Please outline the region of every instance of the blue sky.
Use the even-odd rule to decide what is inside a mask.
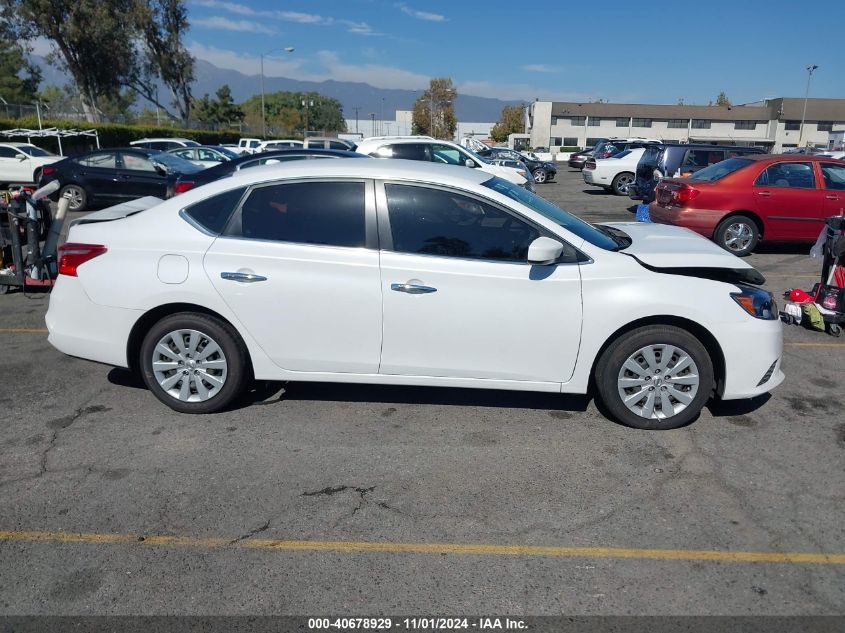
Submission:
[[[388,0],[188,0],[190,22],[189,49],[199,58],[249,74],[258,74],[260,54],[284,47],[295,47],[294,53],[274,52],[265,58],[265,74],[299,79],[361,81],[383,88],[421,89],[433,75],[451,77],[461,93],[507,99],[606,100],[613,102],[675,103],[682,97],[686,103],[706,103],[724,89],[734,104],[778,96],[804,96],[808,63],[820,65],[812,78],[811,97],[845,97],[845,41],[845,0],[826,0],[797,4],[792,0],[710,0],[706,2],[562,1],[445,0],[396,2]]]

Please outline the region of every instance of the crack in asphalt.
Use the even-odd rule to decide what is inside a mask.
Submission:
[[[46,448],[42,452],[39,464],[39,471],[36,478],[44,475],[48,469],[48,456],[54,447],[58,437],[59,431],[67,428],[73,424],[78,420],[93,413],[97,413],[111,410],[110,408],[102,405],[85,406],[93,397],[85,403],[81,407],[77,408],[73,414],[52,420],[47,423],[47,427],[53,429]]]
[[[246,533],[230,541],[229,544],[231,545],[250,538],[269,529],[271,521],[268,518],[265,523],[258,527],[253,529]]]
[[[300,496],[331,496],[342,492],[349,491],[359,494],[359,499],[352,511],[347,516],[347,518],[352,518],[370,502],[383,509],[405,515],[402,511],[389,505],[386,501],[382,500],[371,502],[367,496],[375,490],[376,486],[364,487],[356,486],[340,485],[338,486],[329,486],[320,490],[303,492]],[[340,518],[335,524],[339,523]]]

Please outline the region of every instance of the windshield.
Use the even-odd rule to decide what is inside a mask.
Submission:
[[[700,170],[691,175],[687,179],[692,181],[711,182],[716,181],[730,174],[751,164],[753,161],[746,159],[733,157],[714,164]]]
[[[214,149],[223,155],[231,159],[238,158],[239,156],[237,153],[232,151],[226,147],[222,146],[215,146]]]
[[[169,172],[186,173],[193,173],[201,170],[202,168],[185,159],[170,153],[160,152],[156,152],[149,156],[150,160],[163,165]]]
[[[55,155],[33,145],[20,145],[16,148],[23,153],[27,154],[34,157],[53,156]]]
[[[462,146],[460,149],[468,154],[477,161],[482,164],[489,164],[489,160],[485,158],[480,156],[471,150]]]
[[[593,245],[606,250],[618,250],[621,245],[611,235],[563,210],[541,197],[517,185],[498,177],[495,177],[481,184],[495,191],[523,204]]]

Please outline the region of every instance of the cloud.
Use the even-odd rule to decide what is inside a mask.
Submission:
[[[505,100],[515,100],[532,101],[536,98],[548,101],[565,101],[586,102],[596,97],[585,93],[579,93],[553,90],[522,84],[503,84],[498,82],[478,81],[466,81],[457,85],[459,94],[489,97]]]
[[[529,72],[544,73],[555,73],[560,72],[559,68],[542,64],[530,64],[520,67],[524,70]]]
[[[384,35],[381,33],[375,32],[370,25],[365,22],[359,22],[315,14],[293,11],[271,10],[258,10],[244,4],[222,0],[193,0],[194,5],[223,10],[234,14],[256,18],[264,18],[287,22],[303,24],[330,25],[337,24],[346,27],[348,32],[356,34],[369,36]],[[203,20],[194,20],[196,24],[201,24]]]
[[[53,47],[49,39],[40,37],[28,41],[28,43],[31,48],[31,53],[43,57],[45,57],[53,51]]]
[[[400,9],[403,13],[420,20],[436,22],[443,22],[448,19],[444,16],[439,14],[415,10],[404,3],[399,3],[394,6]]]
[[[267,34],[275,34],[276,30],[263,24],[257,22],[246,20],[233,20],[220,16],[211,16],[211,17],[193,20],[192,24],[214,29]]]
[[[197,42],[190,42],[187,47],[190,53],[195,57],[208,62],[220,68],[235,70],[247,75],[258,76],[260,67],[260,58],[256,55],[249,55],[205,45]],[[298,79],[308,79],[308,74],[303,69],[303,60],[293,56],[279,57],[264,57],[264,70],[266,76],[280,76]]]

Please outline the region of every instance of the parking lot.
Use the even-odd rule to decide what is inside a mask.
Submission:
[[[179,416],[160,403],[128,372],[63,356],[47,343],[44,328],[47,294],[0,296],[0,412],[0,610],[6,614],[526,614],[840,614],[845,603],[845,514],[845,340],[787,326],[783,365],[788,380],[768,398],[711,405],[692,426],[667,432],[637,432],[606,420],[589,398],[531,393],[302,383],[258,385],[233,411],[211,416]],[[589,221],[632,221],[631,201],[583,184],[580,173],[561,165],[556,182],[538,187],[539,193]],[[778,295],[792,286],[811,287],[820,265],[807,256],[809,245],[763,247],[749,259],[768,278],[766,288]],[[530,314],[525,317],[526,344],[530,344]]]

